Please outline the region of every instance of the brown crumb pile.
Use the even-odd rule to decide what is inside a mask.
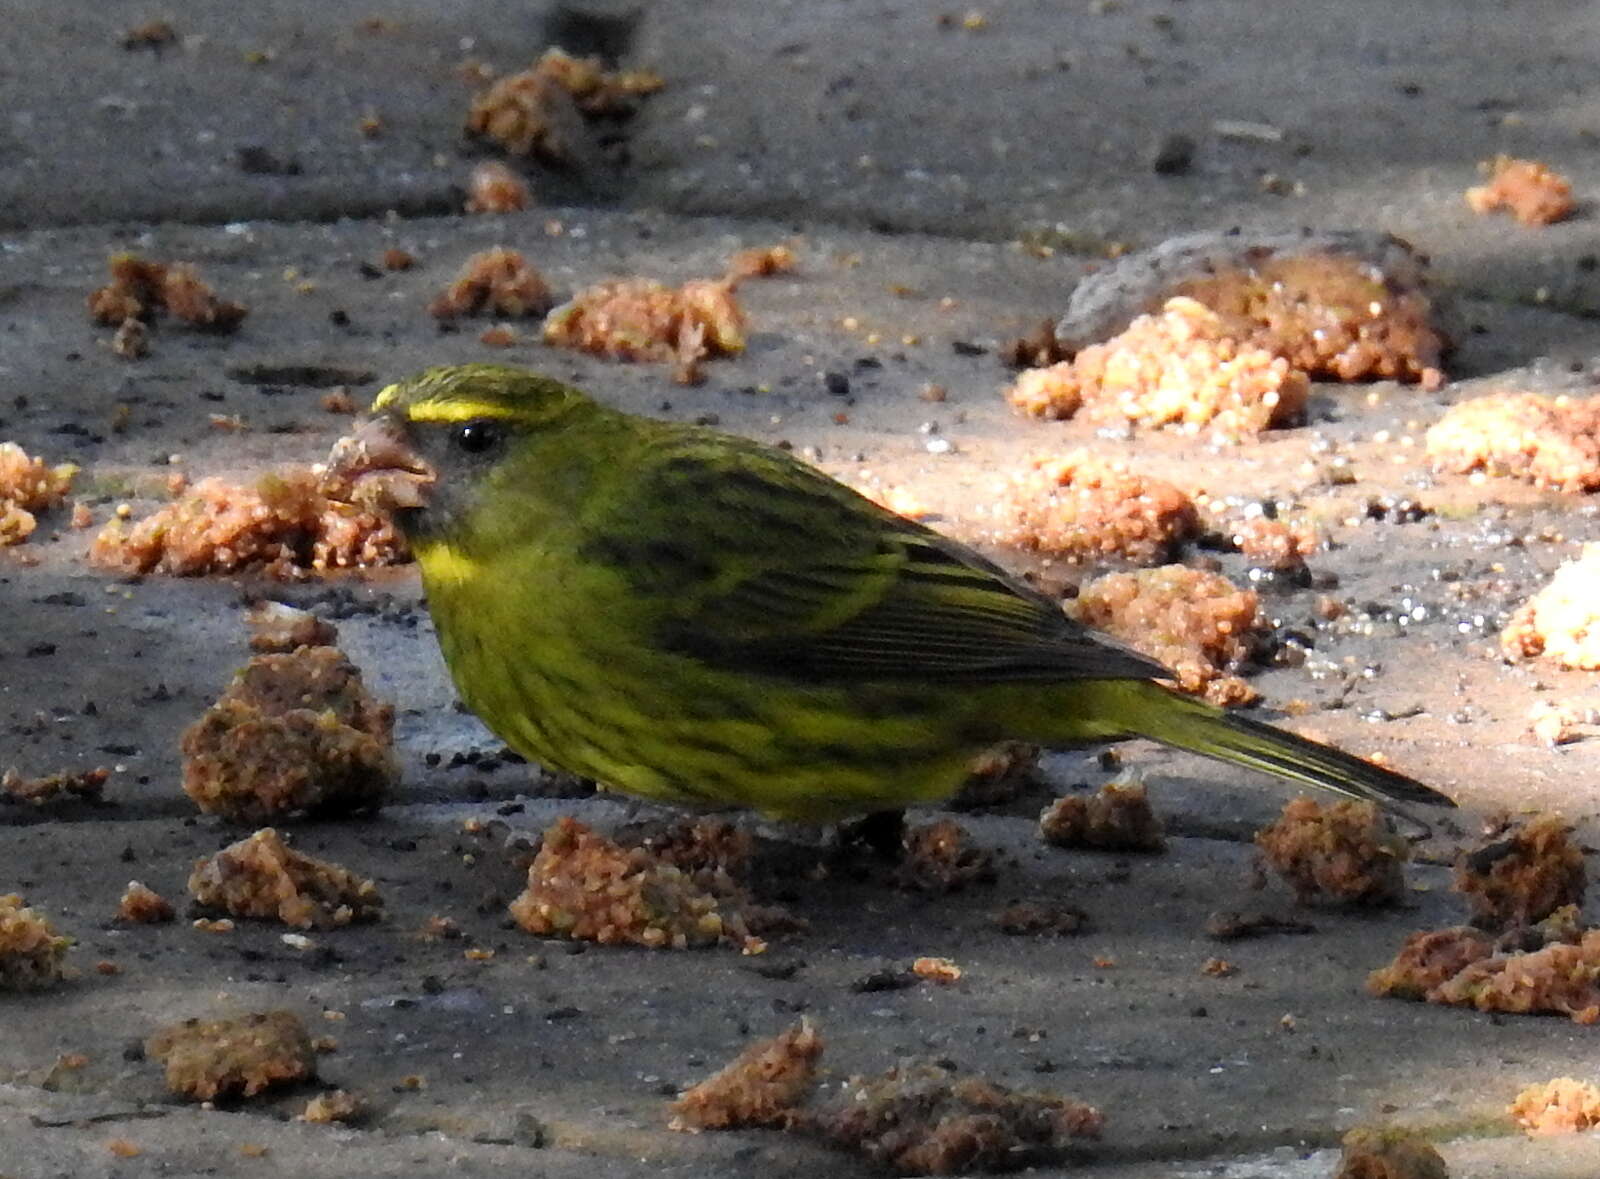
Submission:
[[[1255,841],[1269,865],[1293,888],[1298,899],[1304,903],[1323,896],[1344,903],[1379,906],[1395,904],[1405,897],[1404,865],[1409,849],[1405,842],[1391,832],[1377,805],[1369,801],[1343,800],[1325,805],[1304,795],[1289,801],[1276,821],[1256,834]]]
[[[1480,1011],[1516,1014],[1566,1014],[1575,1022],[1587,1025],[1600,1021],[1600,930],[1585,931],[1578,943],[1555,942],[1533,951],[1509,953],[1475,961],[1425,996],[1431,1002],[1472,1007]]]
[[[565,816],[545,831],[540,850],[529,870],[526,890],[510,904],[510,914],[520,927],[531,933],[613,944],[634,944],[654,948],[683,948],[713,944],[722,940],[744,943],[748,936],[740,911],[696,879],[699,874],[682,868],[641,847],[626,848]]]
[[[1104,786],[1093,796],[1071,795],[1060,797],[1042,812],[1039,819],[1039,834],[1045,842],[1059,847],[1142,852],[1162,852],[1166,847],[1163,826],[1150,807],[1144,782],[1136,776],[1126,774]]]
[[[470,256],[451,283],[429,305],[429,313],[442,321],[485,313],[508,318],[543,316],[553,305],[554,299],[544,279],[519,251],[503,247],[494,247]]]
[[[250,650],[259,653],[289,653],[306,646],[333,646],[337,640],[337,628],[310,612],[273,601],[263,601],[251,609],[245,618],[252,631],[249,642]]]
[[[202,330],[226,334],[236,330],[248,312],[242,304],[222,299],[200,278],[196,267],[186,263],[163,264],[129,253],[118,253],[109,259],[110,283],[92,292],[86,301],[89,314],[96,323],[120,328],[112,347],[124,359],[136,359],[148,352],[147,339],[140,325],[152,321],[161,310],[175,319]]]
[[[1511,662],[1542,655],[1552,658],[1567,668],[1600,671],[1600,543],[1587,543],[1578,559],[1560,566],[1547,586],[1516,610],[1500,635],[1501,654]]]
[[[257,569],[274,578],[293,579],[334,569],[379,567],[409,561],[409,550],[390,519],[367,508],[329,499],[319,488],[319,477],[308,468],[292,467],[262,476],[253,487],[236,486],[216,477],[203,480],[181,498],[132,525],[115,518],[96,537],[89,556],[94,563],[126,572],[197,576]]]
[[[1511,213],[1519,223],[1529,226],[1542,226],[1563,220],[1575,213],[1576,205],[1568,180],[1541,162],[1500,155],[1479,166],[1490,177],[1487,184],[1468,188],[1464,198],[1475,213],[1486,214],[1502,209]]]
[[[633,113],[638,99],[660,90],[664,83],[659,75],[645,70],[606,72],[597,58],[575,58],[558,48],[550,48],[530,69],[499,79],[475,98],[466,121],[467,133],[492,140],[512,155],[535,156],[556,164],[577,164],[587,157],[582,118],[623,118]]]
[[[903,837],[902,856],[894,872],[895,884],[914,891],[939,894],[958,891],[972,884],[994,882],[996,875],[993,853],[970,843],[969,836],[959,823],[947,818],[905,829]]]
[[[573,299],[550,312],[544,324],[544,342],[626,362],[647,361],[674,364],[674,380],[689,385],[702,379],[701,364],[709,357],[738,355],[744,348],[745,317],[736,299],[733,283],[727,280],[691,280],[676,289],[651,279],[627,279],[603,282],[577,294]]]
[[[1081,450],[1063,457],[1035,460],[1021,476],[1015,478],[999,509],[1010,522],[994,539],[1052,558],[1074,562],[1096,562],[1115,559],[1138,565],[1154,565],[1174,559],[1183,543],[1199,534],[1199,516],[1191,498],[1170,482],[1127,469],[1127,465],[1098,459]]]
[[[36,911],[25,906],[18,894],[0,894],[0,992],[44,989],[52,986],[65,976],[64,957],[73,940],[58,934],[48,920]]]
[[[165,1064],[167,1086],[174,1093],[200,1102],[219,1098],[252,1097],[270,1087],[297,1083],[315,1077],[316,1065],[312,1042],[300,1018],[291,1012],[280,1010],[215,1021],[187,1020],[159,1031],[147,1041],[147,1052]]]
[[[692,1131],[754,1127],[781,1127],[787,1125],[794,1109],[806,1099],[815,1084],[818,1062],[824,1047],[822,1038],[810,1022],[804,1019],[776,1036],[753,1043],[719,1071],[682,1093],[672,1106],[671,1129]]]
[[[1001,932],[1013,936],[1038,936],[1042,935],[1069,936],[1085,932],[1089,924],[1089,917],[1085,911],[1075,906],[1055,902],[1022,901],[1011,904],[994,915],[995,924]]]
[[[1600,930],[1583,930],[1577,906],[1566,906],[1535,925],[1510,931],[1496,940],[1486,933],[1469,927],[1412,933],[1390,965],[1372,973],[1367,980],[1368,993],[1511,1014],[1564,1014],[1583,1025],[1600,1021]]]
[[[132,924],[153,924],[169,922],[175,918],[173,905],[163,897],[139,881],[130,881],[120,899],[117,920]]]
[[[315,1124],[348,1123],[358,1122],[369,1113],[369,1104],[361,1094],[341,1089],[335,1089],[317,1096],[309,1101],[300,1117],[306,1122]]]
[[[1223,707],[1254,701],[1258,693],[1236,674],[1254,652],[1257,635],[1265,626],[1256,591],[1239,588],[1222,575],[1177,565],[1106,575],[1081,586],[1078,597],[1067,603],[1067,612],[1079,622],[1106,631],[1171,669],[1178,687]]]
[[[1193,433],[1206,428],[1219,441],[1237,441],[1254,437],[1270,427],[1296,424],[1302,418],[1309,390],[1307,375],[1273,352],[1240,340],[1235,326],[1192,298],[1173,298],[1156,314],[1137,317],[1119,336],[1083,349],[1072,360],[1021,373],[1007,396],[1015,407],[1035,417],[1070,418],[1083,406],[1098,421],[1122,420],[1148,426],[1172,425]]]
[[[1291,573],[1305,568],[1307,556],[1319,550],[1323,543],[1322,534],[1315,524],[1307,520],[1287,520],[1258,515],[1252,515],[1224,523],[1218,531],[1231,547],[1246,557],[1252,567],[1282,573]]]
[[[1418,931],[1408,935],[1401,949],[1390,964],[1370,973],[1365,986],[1370,994],[1414,1000],[1427,1000],[1435,990],[1473,963],[1494,955],[1494,940],[1483,932],[1467,927],[1454,927],[1449,929],[1433,931]]]
[[[1221,316],[1240,343],[1264,350],[1310,378],[1343,381],[1390,379],[1437,385],[1442,379],[1438,369],[1445,342],[1432,325],[1432,303],[1418,287],[1394,280],[1369,261],[1338,253],[1280,254],[1254,265],[1194,278],[1180,285],[1177,293],[1194,299]]]
[[[960,811],[1002,805],[1019,797],[1038,781],[1040,746],[1012,741],[995,746],[980,756],[969,769],[968,777],[953,795],[944,804],[951,809]]]
[[[38,458],[30,456],[14,442],[2,442],[0,446],[0,548],[24,542],[33,534],[37,526],[36,514],[59,506],[70,492],[72,481],[80,468],[70,463],[51,467]]]
[[[1092,1106],[1055,1094],[1013,1090],[980,1077],[964,1077],[936,1064],[913,1063],[895,1067],[876,1077],[851,1077],[828,1108],[796,1114],[793,1125],[862,1155],[875,1164],[902,1175],[937,1175],[1008,1171],[1045,1162],[1075,1139],[1099,1137],[1104,1117]]]
[[[1259,349],[1316,380],[1398,379],[1435,387],[1444,379],[1439,367],[1449,342],[1432,324],[1433,309],[1425,285],[1426,260],[1398,237],[1355,231],[1244,233],[1232,230],[1202,232],[1169,239],[1147,249],[1127,254],[1078,283],[1054,332],[1056,346],[1068,357],[1125,329],[1137,315],[1155,315],[1173,296],[1195,300],[1222,319],[1226,336],[1242,349]]]
[[[1545,815],[1517,826],[1508,833],[1498,833],[1488,844],[1462,856],[1456,863],[1454,889],[1468,897],[1472,910],[1472,923],[1482,928],[1496,930],[1536,924],[1564,906],[1582,906],[1586,882],[1583,854],[1570,837],[1571,828],[1557,815]]]
[[[738,251],[730,258],[726,272],[726,279],[735,284],[745,279],[755,277],[767,277],[794,272],[798,262],[796,251],[790,246],[783,244],[764,247],[751,247]]]
[[[25,778],[15,769],[8,769],[0,779],[0,800],[37,806],[41,806],[62,796],[97,802],[101,800],[104,787],[110,776],[110,769],[103,767],[81,772],[64,771],[32,779]]]
[[[1562,1077],[1527,1087],[1516,1095],[1507,1111],[1529,1135],[1548,1135],[1584,1132],[1600,1126],[1600,1087],[1568,1077]]]
[[[1521,478],[1546,488],[1575,492],[1600,490],[1600,396],[1576,397],[1525,392],[1493,394],[1465,401],[1451,407],[1426,435],[1426,453],[1436,469],[1460,474],[1481,470],[1492,476]]]
[[[246,824],[269,822],[297,813],[340,814],[370,811],[378,807],[400,773],[392,748],[393,706],[374,700],[366,690],[359,670],[335,647],[317,646],[252,657],[210,708],[182,734],[180,745],[184,758],[184,789],[202,810]]]
[[[1339,1169],[1333,1179],[1448,1179],[1448,1173],[1443,1159],[1431,1144],[1415,1133],[1398,1129],[1356,1128],[1344,1135]]]
[[[484,161],[475,166],[469,178],[465,211],[471,213],[509,213],[525,209],[531,201],[531,194],[526,180],[498,161]]]
[[[197,862],[187,886],[198,905],[239,917],[278,921],[293,927],[327,929],[380,918],[382,902],[375,884],[339,866],[292,851],[273,828],[265,828]]]

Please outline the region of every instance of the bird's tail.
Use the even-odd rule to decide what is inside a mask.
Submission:
[[[1199,754],[1354,798],[1369,799],[1392,808],[1394,803],[1416,803],[1445,807],[1457,805],[1447,796],[1411,778],[1325,744],[1237,714],[1225,712],[1195,698],[1178,694],[1149,681],[1105,681],[1106,689],[1127,691],[1135,696],[1115,712],[1133,720],[1132,733]]]

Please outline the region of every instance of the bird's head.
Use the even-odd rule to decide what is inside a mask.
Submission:
[[[383,389],[374,400],[367,418],[334,445],[322,486],[332,498],[368,505],[390,513],[413,540],[460,530],[492,486],[515,476],[514,464],[527,459],[537,441],[598,411],[596,404],[579,391],[530,370],[488,363],[432,368]]]

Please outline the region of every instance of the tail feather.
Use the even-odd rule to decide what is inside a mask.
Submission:
[[[1131,712],[1138,717],[1137,733],[1176,747],[1354,798],[1372,800],[1386,806],[1404,802],[1454,808],[1453,799],[1409,777],[1333,747],[1240,715],[1225,712],[1190,697],[1181,696],[1155,684],[1129,682],[1143,693],[1159,693],[1162,699],[1145,701]]]

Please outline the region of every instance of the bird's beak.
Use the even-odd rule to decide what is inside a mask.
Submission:
[[[436,480],[436,472],[415,453],[398,422],[388,415],[379,415],[360,423],[352,433],[338,440],[332,450],[322,480],[322,490],[329,498],[391,513],[398,510],[419,508],[425,505],[424,490]]]

